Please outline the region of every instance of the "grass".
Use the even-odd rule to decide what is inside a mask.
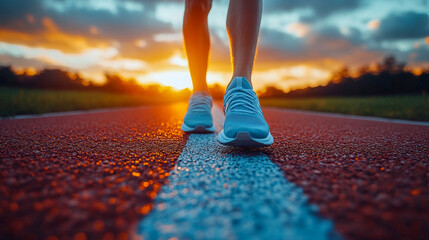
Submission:
[[[153,96],[118,94],[97,92],[75,91],[61,91],[26,89],[0,88],[0,116],[3,117],[26,114],[37,114],[51,112],[56,112],[105,108],[123,107],[169,103],[174,102],[172,98],[168,99],[164,97],[153,98]],[[283,98],[261,99],[261,105],[275,107],[295,109],[348,114],[414,120],[429,121],[429,96],[419,95],[403,96],[358,97],[332,97],[310,98],[294,98],[296,99]]]
[[[425,95],[398,95],[394,96],[360,97],[331,97],[286,99],[282,98],[261,99],[261,105],[266,106],[314,111],[340,113],[358,115],[401,119],[425,121],[429,121],[429,97]]]
[[[25,89],[0,88],[0,117],[7,117],[25,114],[38,114],[42,113],[92,109],[103,108],[127,107],[131,106],[150,105],[174,102],[172,99],[166,99],[161,97],[157,98],[150,96],[119,94],[97,92],[77,91],[61,91],[47,90]]]

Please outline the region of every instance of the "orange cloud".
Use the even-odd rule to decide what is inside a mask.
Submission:
[[[420,44],[417,42],[416,41],[413,45],[414,50],[415,49],[419,49],[420,48]]]
[[[110,46],[107,42],[97,39],[77,35],[67,34],[61,31],[61,29],[50,18],[46,17],[42,19],[42,24],[45,29],[35,33],[30,33],[7,29],[0,29],[0,41],[16,44],[24,45],[32,47],[41,47],[49,49],[57,49],[66,53],[79,53],[91,48],[106,48]],[[31,22],[36,20],[31,15],[27,15],[27,21]]]
[[[372,30],[374,30],[378,28],[380,24],[380,21],[378,20],[372,20],[367,23],[367,27]]]
[[[293,23],[289,25],[287,30],[291,33],[298,37],[304,37],[309,32],[310,28],[307,24],[296,22],[298,23]]]
[[[164,61],[170,59],[176,52],[180,52],[183,48],[182,43],[174,42],[167,42],[169,43],[152,41],[147,42],[143,40],[132,40],[130,41],[122,41],[120,44],[120,53],[121,57],[132,58],[138,59],[150,62],[155,62]]]
[[[89,29],[90,33],[93,35],[98,35],[99,33],[99,31],[97,27],[93,26],[92,25]]]
[[[53,20],[47,17],[46,17],[42,19],[42,23],[43,25],[48,31],[53,32],[59,32],[59,30],[58,26],[52,21]]]
[[[29,14],[28,15],[27,13],[26,18],[28,22],[28,23],[33,24],[35,21],[35,19],[33,15]]]

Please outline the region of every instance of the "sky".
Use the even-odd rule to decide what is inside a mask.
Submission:
[[[45,68],[59,68],[78,73],[86,78],[101,82],[107,72],[135,78],[142,84],[159,83],[180,89],[192,87],[181,32],[184,7],[184,0],[0,0],[0,65],[12,65],[18,72],[24,69],[39,70]],[[429,68],[429,0],[264,0],[260,35],[252,80],[255,88],[260,89],[270,84],[286,90],[326,84],[332,74],[345,66],[354,69],[379,62],[388,55],[392,55],[412,68]],[[209,84],[218,83],[226,85],[230,79],[232,71],[230,61],[229,44],[225,26],[229,0],[215,0],[208,19],[211,36],[211,49],[207,79]]]

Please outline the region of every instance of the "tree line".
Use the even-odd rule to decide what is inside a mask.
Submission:
[[[366,96],[383,95],[406,94],[426,94],[429,90],[429,69],[424,70],[420,73],[416,74],[406,68],[406,64],[398,62],[393,56],[387,57],[373,69],[368,66],[361,67],[353,77],[349,70],[346,66],[334,74],[333,74],[329,82],[326,86],[310,87],[303,89],[293,90],[287,93],[280,89],[274,86],[268,86],[264,91],[260,93],[260,97],[307,97],[342,96]]]
[[[420,74],[416,74],[406,68],[405,63],[400,63],[393,57],[387,57],[373,69],[367,66],[361,67],[356,75],[352,75],[347,67],[342,68],[341,70],[333,74],[327,86],[310,87],[303,89],[293,90],[287,93],[275,86],[269,86],[259,93],[260,97],[308,97],[331,96],[359,96],[382,95],[405,94],[426,94],[429,90],[429,69],[423,70]],[[177,91],[170,87],[165,87],[158,84],[144,85],[139,84],[135,79],[126,79],[116,74],[105,74],[105,82],[102,84],[96,84],[90,81],[83,79],[79,74],[73,73],[58,69],[45,69],[34,75],[22,74],[16,74],[10,66],[0,67],[0,87],[28,88],[58,90],[97,91],[116,93],[137,94],[142,94],[159,97],[177,97],[183,99],[189,97],[190,93],[188,89]],[[222,99],[225,89],[218,84],[210,86],[210,91],[213,97],[217,99]]]
[[[191,91],[187,89],[179,91],[175,91],[172,87],[166,87],[158,84],[140,85],[134,78],[126,79],[116,74],[105,74],[105,82],[101,84],[97,84],[91,81],[88,81],[84,79],[78,74],[58,69],[45,69],[34,75],[22,74],[16,74],[10,66],[0,67],[0,87],[41,89],[56,90],[92,91],[96,91],[123,94],[142,94],[157,97],[165,97],[183,99],[189,97]]]

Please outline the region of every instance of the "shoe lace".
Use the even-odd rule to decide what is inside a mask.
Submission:
[[[257,98],[256,94],[253,90],[249,90],[240,88],[236,88],[229,91],[228,92],[225,101],[227,104],[227,106],[224,106],[224,111],[226,114],[226,110],[233,112],[245,113],[252,114],[259,112],[258,106],[254,104],[255,97],[256,98]]]
[[[212,102],[211,97],[207,96],[192,96],[189,103],[189,108],[193,111],[199,111],[201,112],[206,111],[210,111],[211,106]]]

